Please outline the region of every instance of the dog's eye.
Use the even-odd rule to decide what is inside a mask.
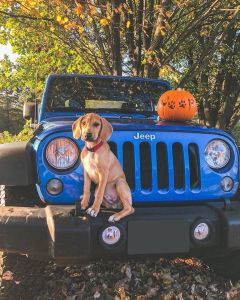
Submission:
[[[93,124],[94,127],[98,127],[100,124],[96,122],[94,123]]]

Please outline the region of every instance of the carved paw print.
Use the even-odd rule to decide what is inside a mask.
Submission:
[[[165,106],[167,105],[167,101],[163,100],[162,101],[162,105]]]
[[[185,108],[186,106],[187,105],[185,100],[180,100],[179,103],[179,107]]]
[[[174,109],[175,107],[176,106],[174,101],[170,101],[168,102],[168,106],[170,109]]]
[[[190,99],[192,98],[188,99],[189,105],[189,106],[194,105],[194,99]]]

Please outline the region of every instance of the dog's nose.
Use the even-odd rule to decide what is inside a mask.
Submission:
[[[86,139],[91,139],[92,137],[92,133],[91,132],[87,132],[86,135]]]

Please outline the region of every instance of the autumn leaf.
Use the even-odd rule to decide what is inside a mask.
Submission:
[[[109,25],[109,21],[105,18],[102,18],[100,21],[100,25],[104,27]]]
[[[77,26],[76,22],[71,22],[73,23],[69,23],[64,26],[66,28],[64,29],[71,30],[77,28]]]
[[[83,13],[83,9],[82,5],[78,4],[76,8],[75,7],[75,11],[76,15],[80,17]]]
[[[56,18],[57,22],[61,22],[62,19],[60,15],[59,14]]]
[[[84,27],[80,26],[79,27],[78,29],[80,34],[82,34],[84,31]]]
[[[92,24],[93,20],[93,18],[89,16],[87,20],[89,23],[90,24]]]
[[[163,37],[164,35],[165,37],[166,33],[165,31],[161,29],[160,32]]]
[[[63,21],[64,24],[68,22],[69,19],[66,17],[65,18],[64,16]]]
[[[91,9],[89,11],[90,16],[95,16],[97,13],[97,9],[94,5],[94,7],[91,7]]]
[[[2,275],[2,279],[8,281],[13,280],[13,274],[14,276],[13,272],[9,271],[7,271]]]
[[[120,14],[121,13],[123,9],[122,4],[119,5],[119,6],[114,9],[114,11],[116,14]]]
[[[167,18],[170,18],[173,14],[173,12],[169,11],[168,11],[165,13]]]
[[[166,35],[166,31],[164,27],[160,27],[162,28],[159,28],[159,32],[161,36],[165,36]]]
[[[165,31],[161,29],[160,31],[161,35],[161,36],[165,36],[166,34],[166,32]]]
[[[131,24],[132,23],[128,20],[126,23],[126,28],[129,28]]]

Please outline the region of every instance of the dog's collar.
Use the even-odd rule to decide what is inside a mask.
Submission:
[[[103,144],[103,141],[99,141],[101,142],[99,143],[93,147],[91,148],[86,147],[88,151],[92,152],[96,152]]]

